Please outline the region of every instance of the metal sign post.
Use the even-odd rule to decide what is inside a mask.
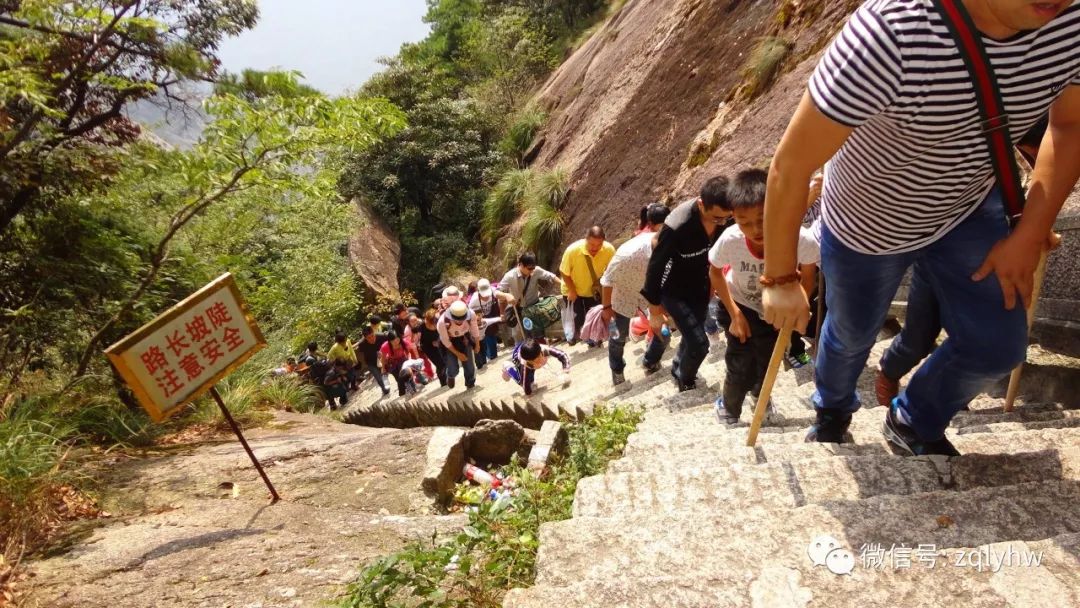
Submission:
[[[277,503],[281,498],[246,440],[240,428],[231,415],[219,393],[217,392],[216,387],[210,387],[209,393],[219,407],[224,417],[237,437],[270,492],[272,497],[271,504]]]

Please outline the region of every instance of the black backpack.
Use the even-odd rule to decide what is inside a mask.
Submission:
[[[309,372],[309,378],[313,384],[323,384],[325,380],[326,375],[329,371],[331,366],[327,359],[320,359],[311,364]]]

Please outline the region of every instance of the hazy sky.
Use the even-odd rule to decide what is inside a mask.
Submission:
[[[256,28],[224,43],[220,52],[225,69],[238,72],[245,68],[266,69],[277,67],[298,70],[304,74],[307,83],[328,94],[338,94],[357,88],[381,67],[376,62],[377,57],[395,55],[402,43],[419,40],[426,37],[429,27],[420,20],[426,11],[426,0],[259,0],[260,18]]]

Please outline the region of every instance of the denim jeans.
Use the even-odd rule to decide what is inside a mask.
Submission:
[[[673,366],[678,366],[680,383],[687,385],[694,383],[699,369],[709,352],[709,341],[705,332],[705,323],[707,316],[708,300],[697,302],[689,302],[683,299],[664,296],[661,303],[675,324],[682,336],[673,361]]]
[[[618,338],[610,337],[608,345],[609,365],[612,372],[621,374],[625,369],[624,349],[629,334],[630,318],[616,313],[612,321],[619,334]],[[666,347],[665,341],[658,336],[648,342],[643,362],[650,365],[659,362]]]
[[[447,349],[445,356],[446,365],[445,370],[447,381],[456,378],[460,366],[464,368],[465,387],[472,387],[475,383],[475,372],[476,370],[473,350],[467,347],[463,350],[456,345],[454,346],[466,355],[466,360],[462,362],[451,352]]]
[[[718,298],[714,296],[710,300],[707,311],[705,326],[705,331],[707,335],[713,335],[719,333],[721,327],[718,321],[721,306]]]
[[[893,380],[898,380],[912,370],[933,350],[934,344],[941,330],[939,305],[931,287],[922,275],[913,275],[909,291],[905,319],[901,332],[896,336],[890,346],[880,359],[879,364],[883,374]]]
[[[478,369],[482,368],[487,362],[495,359],[498,354],[498,336],[486,336],[481,339],[481,344],[480,352],[475,355],[476,365]]]
[[[1008,234],[1000,193],[996,188],[970,216],[936,242],[914,251],[887,255],[864,255],[845,246],[823,225],[821,247],[824,271],[829,281],[826,297],[829,313],[825,320],[817,359],[815,407],[852,412],[860,407],[855,388],[894,295],[908,266],[913,266],[914,276],[931,290],[939,305],[941,322],[949,337],[915,373],[906,390],[897,399],[897,404],[907,414],[918,437],[929,442],[941,438],[954,415],[980,393],[1024,360],[1027,346],[1026,312],[1021,305],[1006,311],[996,274],[977,282],[969,278],[982,263],[991,247]]]

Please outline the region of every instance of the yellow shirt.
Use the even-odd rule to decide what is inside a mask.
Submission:
[[[331,363],[338,359],[342,359],[354,365],[358,364],[354,348],[350,340],[347,339],[344,345],[336,343],[330,348],[327,357]]]
[[[592,297],[595,291],[600,291],[599,279],[604,273],[615,253],[615,247],[610,243],[605,241],[600,251],[594,256],[588,256],[586,239],[582,239],[569,245],[563,255],[559,270],[562,275],[569,276],[575,285],[576,293],[581,297]],[[595,286],[586,258],[591,258],[596,278]],[[561,292],[565,295],[569,292],[565,281]]]

